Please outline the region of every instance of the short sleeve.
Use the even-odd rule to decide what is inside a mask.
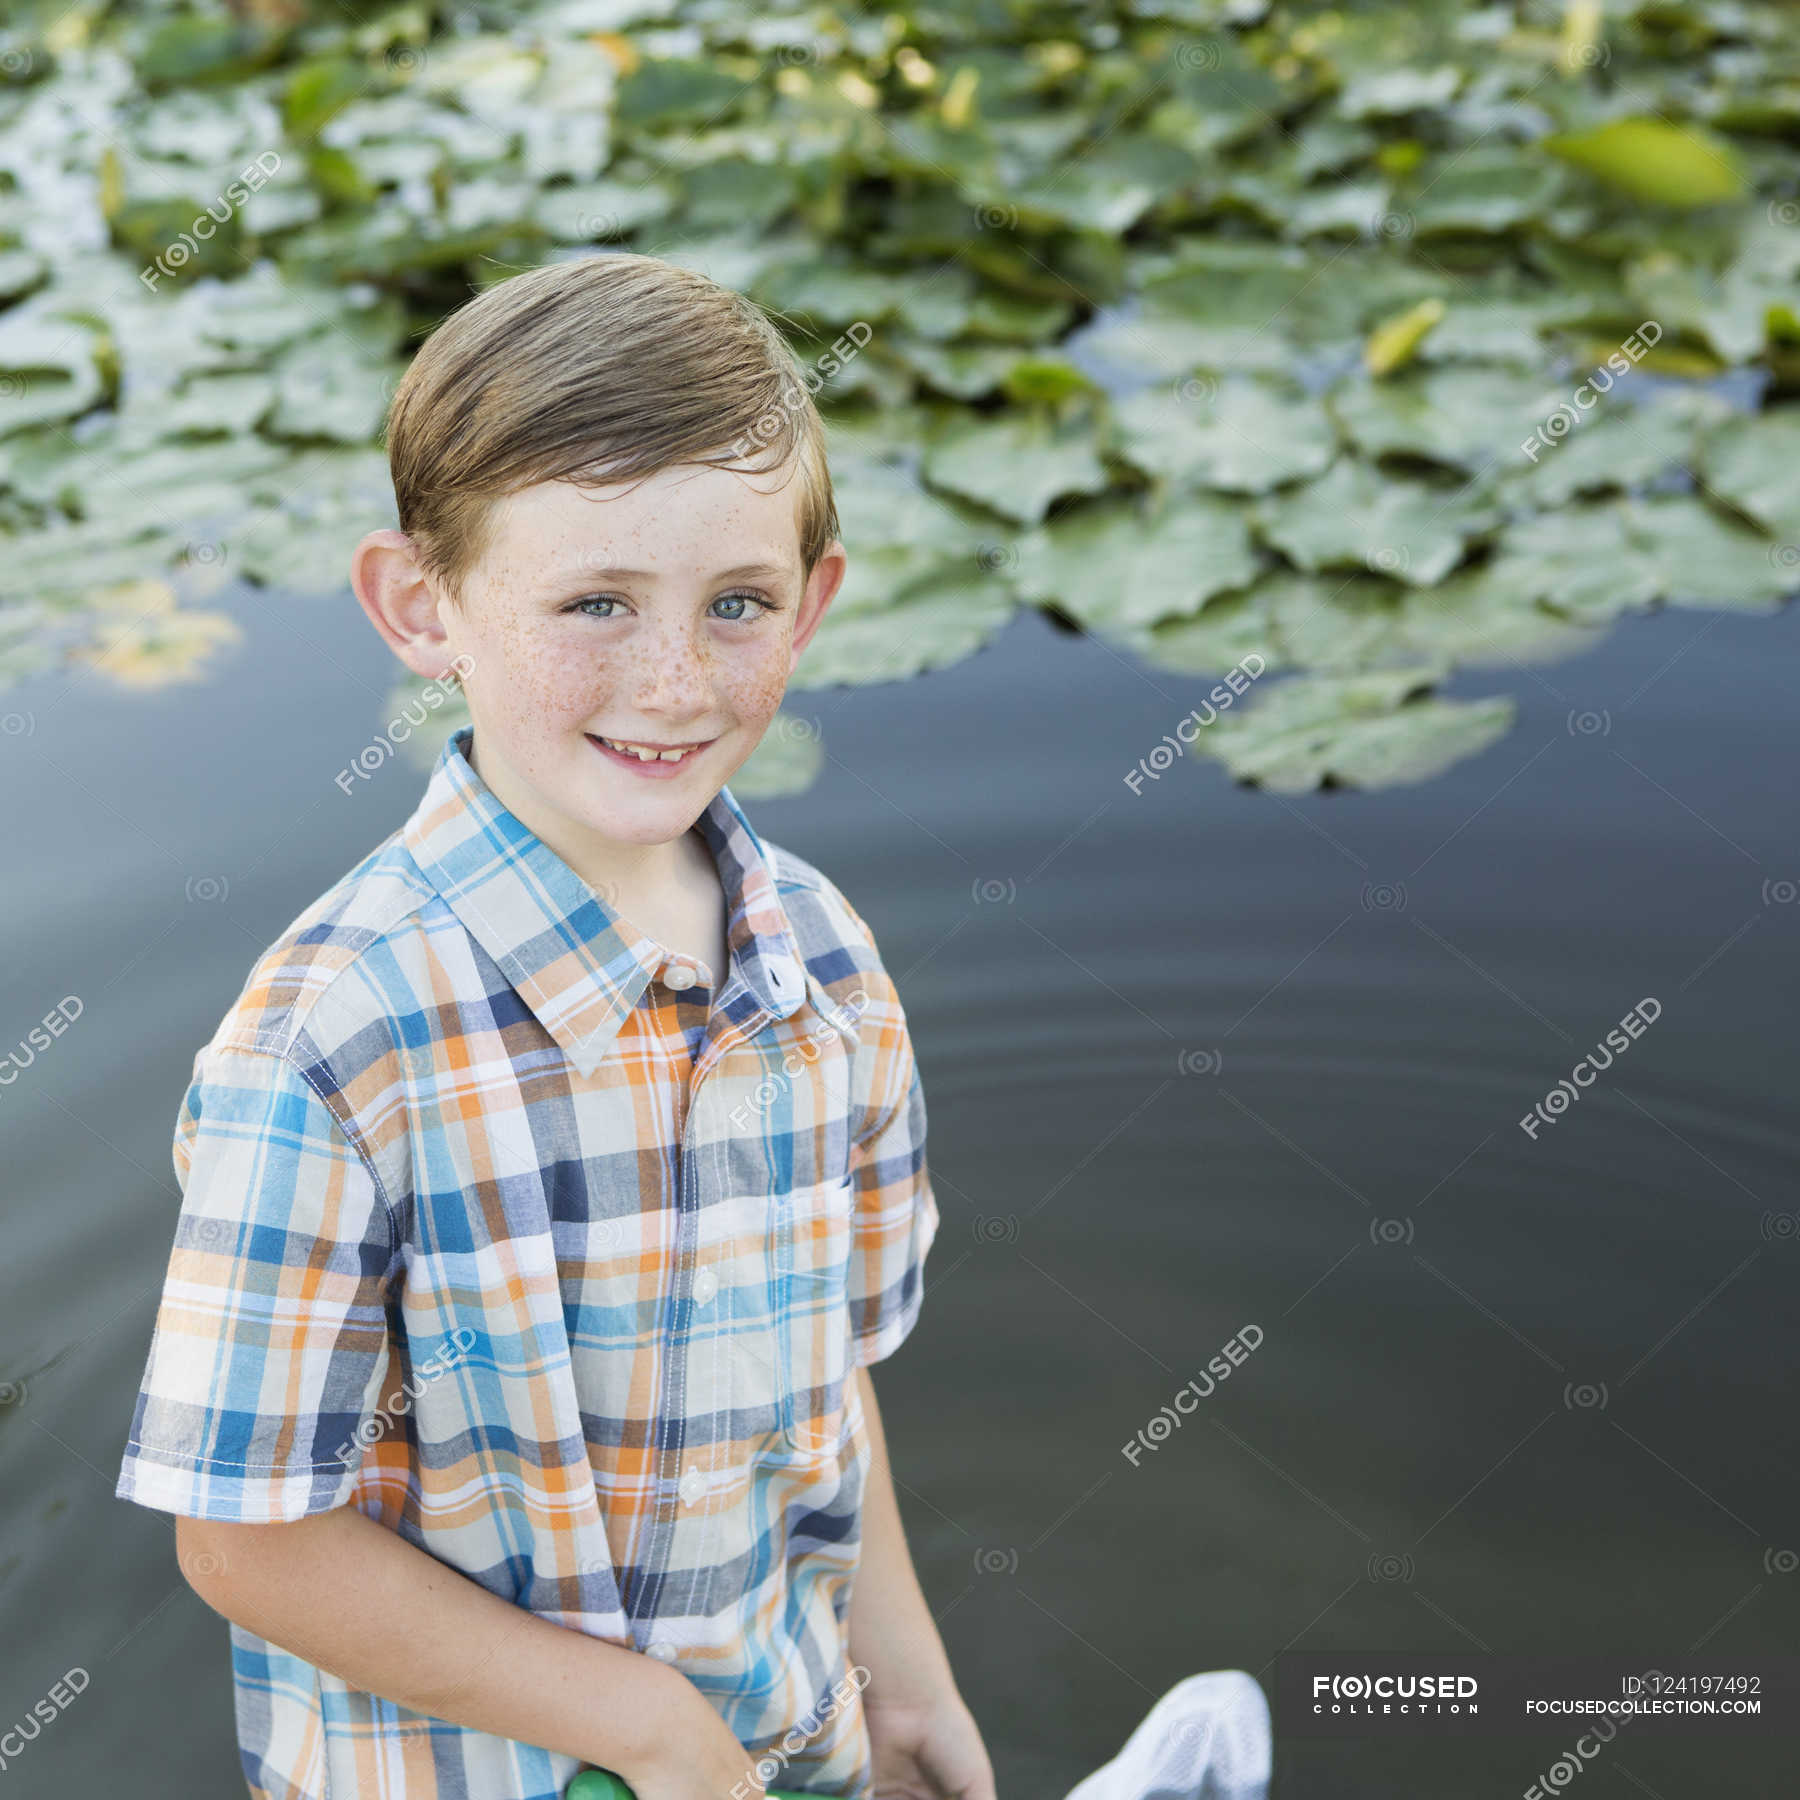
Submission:
[[[925,1157],[926,1117],[922,1085],[903,1015],[894,1001],[890,1009],[875,1005],[866,1016],[882,1070],[870,1091],[883,1098],[854,1146],[852,1161],[855,1196],[850,1303],[856,1363],[865,1366],[890,1356],[908,1336],[920,1313],[923,1295],[923,1264],[940,1222]]]
[[[173,1156],[183,1198],[116,1495],[143,1505],[194,1517],[246,1523],[289,1521],[342,1504],[350,1497],[362,1455],[357,1425],[375,1411],[374,1397],[390,1366],[386,1298],[398,1261],[383,1187],[301,1066],[277,1051],[214,1043],[200,1053],[177,1123]]]

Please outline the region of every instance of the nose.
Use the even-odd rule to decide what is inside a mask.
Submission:
[[[713,686],[710,652],[699,634],[681,622],[671,622],[642,635],[632,646],[627,685],[634,705],[647,716],[661,716],[676,720],[701,716],[709,710]]]

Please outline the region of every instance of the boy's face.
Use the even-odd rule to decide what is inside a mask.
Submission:
[[[505,805],[559,849],[582,851],[591,839],[642,845],[669,842],[684,833],[752,752],[780,706],[790,673],[842,580],[847,558],[835,543],[802,585],[793,480],[783,471],[757,475],[687,464],[628,485],[585,490],[561,481],[541,484],[498,502],[487,552],[463,583],[461,607],[439,600],[430,609],[430,627],[395,648],[419,673],[434,674],[454,657],[469,657],[463,685],[473,721],[477,772]],[[677,761],[646,761],[602,746],[602,738],[645,746],[693,746]],[[405,573],[386,563],[388,580],[404,588]],[[359,552],[357,591],[369,607]]]

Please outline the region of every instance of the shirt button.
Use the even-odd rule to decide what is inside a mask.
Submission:
[[[664,985],[673,991],[683,991],[695,984],[698,978],[694,970],[683,964],[671,962],[665,966],[662,976]]]
[[[704,1305],[711,1301],[717,1292],[719,1278],[711,1268],[703,1268],[694,1276],[693,1293],[696,1303]]]
[[[680,1498],[690,1506],[694,1505],[700,1498],[704,1488],[704,1474],[696,1464],[690,1467],[683,1476],[679,1485]]]
[[[678,1653],[676,1646],[666,1643],[655,1643],[647,1647],[647,1654],[666,1662],[674,1661]]]

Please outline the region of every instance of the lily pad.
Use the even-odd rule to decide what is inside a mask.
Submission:
[[[619,81],[615,102],[615,116],[622,127],[668,126],[681,123],[712,120],[742,101],[755,88],[755,81],[715,63],[697,59],[657,58],[644,61]]]
[[[846,458],[834,465],[834,496],[844,540],[854,548],[844,582],[833,602],[828,618],[883,608],[931,574],[965,576],[979,569],[1005,568],[1012,560],[1006,546],[1011,534],[991,523],[975,524],[951,501],[922,487],[911,472],[896,465]]]
[[[1396,204],[1410,218],[1413,235],[1426,238],[1451,233],[1500,233],[1540,218],[1554,204],[1562,185],[1561,170],[1523,148],[1478,145],[1447,153],[1424,166],[1416,198],[1398,197]]]
[[[993,640],[1018,608],[1006,582],[997,575],[976,576],[950,582],[931,581],[882,611],[853,613],[840,618],[830,610],[801,657],[789,683],[789,691],[900,680],[963,660]]]
[[[1304,571],[1347,566],[1381,573],[1405,584],[1430,587],[1442,580],[1462,559],[1470,543],[1493,529],[1500,519],[1497,507],[1464,487],[1446,488],[1384,475],[1360,459],[1343,458],[1322,478],[1264,500],[1256,513],[1259,535]]]
[[[1773,612],[1783,597],[1800,589],[1800,569],[1771,553],[1771,547],[1763,537],[1719,514],[1696,495],[1648,496],[1630,501],[1628,525],[1635,553],[1654,570],[1659,596],[1671,604],[1716,609]]]
[[[1504,564],[1493,560],[1458,571],[1434,589],[1413,589],[1405,595],[1393,624],[1393,645],[1418,657],[1441,659],[1458,667],[1512,667],[1563,660],[1591,649],[1602,640],[1603,628],[1569,619],[1540,601],[1523,599],[1508,588]]]
[[[1021,360],[1033,354],[1027,347],[1007,344],[979,343],[943,344],[902,336],[888,340],[885,350],[922,377],[937,392],[970,401],[999,390]]]
[[[1284,660],[1304,670],[1350,672],[1419,662],[1417,653],[1402,644],[1397,631],[1404,591],[1392,582],[1368,575],[1322,577],[1282,571],[1263,580],[1253,592],[1271,623],[1274,640]]]
[[[1502,533],[1490,578],[1520,598],[1541,599],[1577,621],[1596,624],[1657,601],[1729,610],[1767,612],[1800,583],[1800,572],[1782,566],[1765,537],[1720,515],[1695,495],[1617,499],[1540,514],[1509,524]]]
[[[1109,357],[1157,372],[1186,373],[1197,367],[1285,371],[1293,365],[1289,312],[1317,279],[1320,265],[1296,246],[1202,240],[1183,243],[1170,255],[1146,264],[1136,303],[1089,339],[1094,348]]]
[[[1700,475],[1709,489],[1788,546],[1800,545],[1800,408],[1790,408],[1757,416],[1737,416],[1719,425],[1702,438],[1699,460]]]
[[[1542,148],[1640,200],[1670,207],[1696,207],[1737,199],[1744,190],[1743,172],[1729,145],[1713,134],[1656,117],[1619,118],[1585,132],[1562,134],[1546,139]]]
[[[1443,665],[1429,664],[1353,675],[1308,675],[1287,678],[1220,716],[1196,747],[1224,762],[1235,778],[1276,792],[1301,793],[1326,784],[1378,788],[1424,781],[1493,745],[1511,729],[1516,703],[1504,695],[1468,701],[1426,696],[1422,691],[1443,678]]]
[[[79,324],[41,319],[11,324],[0,340],[0,437],[42,423],[76,418],[103,397],[104,385],[88,329]]]
[[[1462,69],[1447,65],[1429,69],[1393,68],[1362,74],[1347,84],[1339,98],[1337,112],[1344,120],[1355,121],[1439,109],[1454,96],[1465,78]]]
[[[1707,342],[1727,364],[1742,361],[1759,353],[1766,345],[1771,312],[1794,301],[1794,284],[1788,279],[1734,262],[1720,273],[1659,250],[1627,266],[1626,279],[1629,292],[1648,318],[1656,320],[1666,331],[1685,330]]]
[[[748,758],[731,777],[730,788],[735,795],[745,799],[772,799],[802,794],[813,786],[824,768],[825,754],[822,730],[816,720],[785,709],[777,714]]]
[[[976,501],[1013,520],[1029,525],[1042,520],[1052,501],[1062,496],[1098,494],[1109,485],[1109,476],[1096,451],[1093,425],[1085,418],[1055,422],[1037,410],[996,419],[956,419],[943,429],[924,454],[924,474],[933,484]]]
[[[1117,407],[1121,455],[1144,473],[1172,481],[1198,484],[1230,492],[1257,493],[1324,470],[1338,451],[1332,421],[1321,403],[1296,392],[1246,378],[1233,378],[1217,384],[1199,381],[1160,385],[1131,396]]]
[[[1127,632],[1172,617],[1192,614],[1211,597],[1248,584],[1263,566],[1251,541],[1243,509],[1206,494],[1170,494],[1159,503],[1132,498],[1106,500],[1071,512],[1018,540],[1013,586],[1026,599],[1052,602],[1077,621],[1101,632]]]
[[[1454,365],[1410,370],[1385,380],[1348,383],[1332,392],[1328,401],[1342,428],[1363,451],[1372,456],[1398,454],[1426,459],[1473,473],[1502,458],[1518,455],[1518,447],[1558,403],[1561,397],[1550,383],[1483,366]]]
[[[1117,641],[1132,649],[1153,665],[1178,673],[1194,675],[1225,673],[1253,654],[1262,657],[1266,672],[1287,666],[1275,642],[1271,621],[1254,590],[1214,596],[1191,616],[1162,620],[1151,626],[1117,634]]]
[[[1648,395],[1636,406],[1621,400],[1602,413],[1597,409],[1583,415],[1584,424],[1559,441],[1531,442],[1536,460],[1522,458],[1507,471],[1506,492],[1520,495],[1536,508],[1560,506],[1578,495],[1633,488],[1692,462],[1697,431],[1702,421],[1730,416],[1728,403],[1704,391]]]
[[[1120,233],[1132,228],[1154,205],[1175,198],[1201,178],[1201,164],[1187,149],[1145,135],[1115,135],[1059,163],[1041,178],[1007,190],[1006,203],[1041,221],[1105,233]]]

